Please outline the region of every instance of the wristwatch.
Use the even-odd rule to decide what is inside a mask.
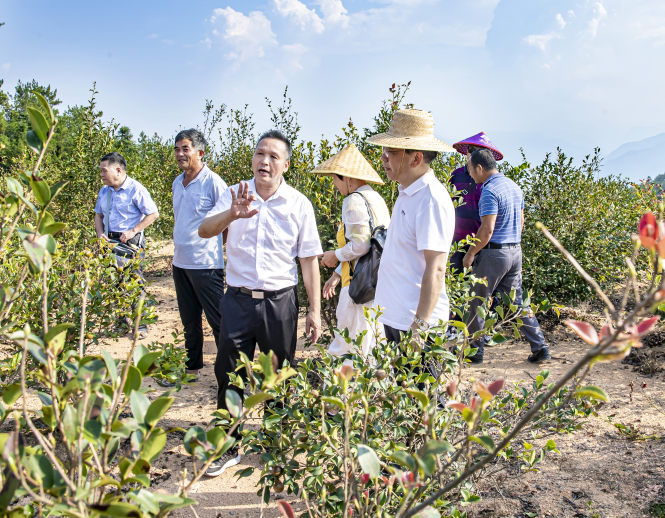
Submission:
[[[414,321],[421,332],[426,332],[430,329],[430,324],[426,321],[421,319],[416,316],[414,316],[413,320]]]

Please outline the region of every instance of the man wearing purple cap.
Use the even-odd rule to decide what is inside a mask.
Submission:
[[[476,185],[469,173],[466,165],[453,171],[449,181],[461,195],[461,199],[455,210],[455,227],[453,242],[457,243],[468,236],[476,235],[481,225],[481,218],[479,212],[479,202],[482,190],[482,185]],[[496,161],[503,160],[503,155],[486,136],[483,131],[453,145],[458,152],[467,156],[467,160],[474,151],[485,148],[491,151]],[[450,266],[458,272],[463,271],[463,259],[469,246],[465,246],[450,256]]]

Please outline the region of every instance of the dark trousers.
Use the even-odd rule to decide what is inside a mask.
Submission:
[[[459,274],[464,270],[463,263],[463,259],[467,251],[467,248],[462,248],[456,252],[451,255],[449,260],[451,269],[453,269]]]
[[[215,342],[219,349],[220,311],[220,303],[224,293],[224,269],[185,269],[173,266],[173,274],[180,317],[184,327],[185,346],[188,358],[186,364],[188,370],[197,370],[203,368],[203,340],[202,312],[205,312],[206,318],[213,331]]]
[[[272,297],[260,299],[241,292],[238,288],[229,287],[222,299],[221,308],[220,340],[215,365],[215,373],[218,384],[218,394],[217,409],[226,409],[226,392],[229,387],[229,373],[234,373],[241,351],[253,361],[256,344],[262,353],[267,354],[272,350],[276,357],[280,369],[285,359],[291,361],[294,356],[296,345],[299,306],[296,285]],[[243,398],[244,394],[238,387],[230,386]],[[243,368],[239,374],[247,381],[247,374]]]
[[[477,296],[485,298],[495,292],[509,294],[513,288],[517,289],[514,304],[521,307],[523,301],[522,286],[522,255],[521,246],[512,248],[492,249],[486,248],[476,255],[473,266],[473,273],[480,278],[486,277],[487,286],[476,284],[472,289]],[[521,317],[523,324],[520,329],[531,346],[531,351],[534,353],[546,347],[545,339],[536,318],[527,316]],[[483,301],[476,299],[470,303],[470,315],[469,332],[473,333],[484,328],[485,322],[476,311]],[[483,356],[485,340],[480,339],[472,345],[478,347],[477,356]]]
[[[400,330],[394,328],[385,324],[384,325],[384,329],[386,338],[388,342],[394,342],[399,344],[401,341]],[[404,333],[404,331],[401,332]]]

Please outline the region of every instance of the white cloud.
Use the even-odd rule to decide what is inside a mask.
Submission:
[[[159,34],[155,33],[152,33],[152,34],[146,37],[146,39],[154,39],[159,37]]]
[[[566,24],[565,20],[564,20],[562,15],[559,12],[556,16],[556,19],[561,29],[565,28]]]
[[[297,44],[285,45],[282,46],[282,49],[288,52],[294,53],[297,54],[302,54],[309,50],[305,45],[298,43]]]
[[[2,69],[5,70],[9,70],[10,68],[10,63],[5,63],[2,65]]]
[[[552,32],[548,34],[538,35],[530,35],[525,38],[525,40],[529,45],[537,47],[542,51],[545,52],[548,43],[553,39],[562,37],[558,33]]]
[[[590,30],[593,37],[595,37],[597,33],[599,25],[601,20],[606,17],[608,13],[607,11],[600,2],[597,2],[593,10],[594,15],[589,24]]]
[[[318,0],[317,4],[319,5],[324,16],[325,22],[338,23],[345,27],[349,25],[349,19],[348,12],[344,7],[341,0]]]
[[[281,15],[286,16],[293,17],[300,26],[302,30],[310,29],[317,33],[322,33],[325,28],[323,22],[314,9],[308,9],[305,4],[304,4],[298,0],[274,0],[274,3],[277,10]]]
[[[265,48],[278,45],[276,37],[271,28],[271,23],[261,11],[250,12],[248,16],[229,7],[215,9],[211,18],[211,23],[217,23],[218,18],[223,18],[226,24],[226,29],[222,34],[215,32],[235,50],[224,55],[228,59],[241,61],[251,57],[263,57],[265,53]]]
[[[199,42],[199,44],[203,47],[208,50],[211,48],[212,42],[213,41],[208,38],[205,38],[205,39]]]

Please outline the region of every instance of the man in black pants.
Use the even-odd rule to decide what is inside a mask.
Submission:
[[[202,313],[205,312],[207,320],[212,329],[216,345],[219,345],[220,302],[224,292],[224,269],[223,238],[221,234],[213,239],[202,239],[198,234],[198,227],[227,188],[225,182],[202,162],[207,144],[201,132],[195,129],[180,131],[175,140],[174,152],[179,167],[184,172],[174,180],[172,188],[175,225],[173,233],[174,247],[173,274],[180,316],[184,327],[185,344],[188,358],[186,363],[187,373],[198,377],[199,371],[203,366],[203,341]]]
[[[226,392],[230,388],[243,395],[236,387],[229,387],[229,373],[234,372],[241,351],[253,360],[256,344],[263,353],[273,351],[280,365],[294,357],[297,335],[298,303],[296,287],[298,281],[296,255],[300,261],[302,274],[310,305],[306,321],[306,332],[311,342],[316,342],[320,332],[320,281],[317,255],[323,254],[312,205],[305,196],[285,183],[283,176],[290,164],[291,142],[279,131],[273,130],[262,134],[257,144],[252,161],[254,178],[231,188],[224,193],[215,207],[199,227],[199,235],[204,238],[214,238],[228,228],[227,249],[227,276],[228,288],[221,302],[220,340],[215,368],[218,385],[218,408],[226,409]],[[240,462],[240,455],[236,446],[210,465],[206,475],[218,476],[227,468]],[[240,375],[247,376],[243,369]]]

